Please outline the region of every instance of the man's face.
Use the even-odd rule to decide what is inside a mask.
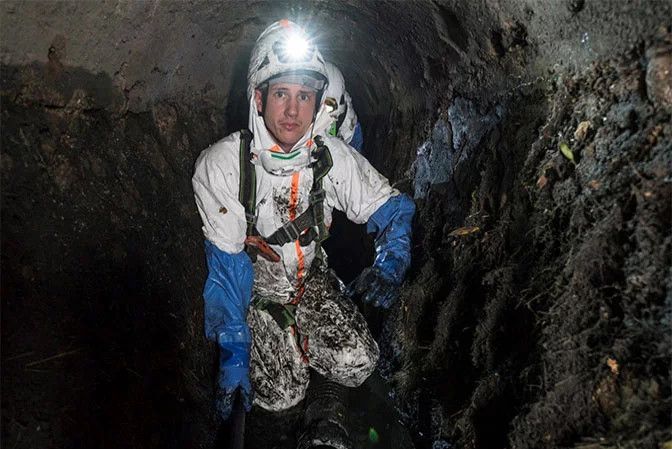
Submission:
[[[265,110],[263,107],[262,94],[261,90],[255,90],[255,100],[258,111],[262,112],[266,127],[284,151],[288,153],[301,138],[312,124],[313,114],[315,109],[316,95],[315,91],[302,85],[286,83],[278,83],[269,86]]]

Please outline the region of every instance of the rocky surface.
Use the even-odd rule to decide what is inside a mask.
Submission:
[[[200,223],[192,197],[190,179],[194,160],[204,147],[246,124],[245,74],[248,55],[257,35],[269,22],[285,16],[301,18],[315,30],[327,57],[341,68],[364,128],[366,156],[401,189],[417,196],[414,262],[400,306],[390,312],[382,333],[385,364],[380,368],[392,385],[417,447],[666,447],[670,444],[670,155],[670,21],[672,5],[669,1],[600,1],[588,0],[344,2],[22,2],[11,0],[0,3],[2,234],[2,441],[9,447],[213,448],[217,426],[211,405],[215,353],[202,336],[201,290],[205,272]],[[346,280],[370,259],[362,229],[342,227],[331,247],[333,264]]]

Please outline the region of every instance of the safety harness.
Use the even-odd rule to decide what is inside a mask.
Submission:
[[[240,177],[239,200],[244,207],[247,225],[246,232],[246,250],[254,262],[257,255],[267,258],[268,254],[258,245],[283,245],[298,240],[301,246],[307,246],[314,240],[318,246],[315,252],[319,254],[322,242],[328,238],[329,232],[324,220],[324,210],[323,206],[325,195],[322,181],[333,165],[333,161],[329,150],[319,135],[314,138],[317,146],[313,153],[317,160],[312,164],[313,176],[313,182],[309,199],[309,208],[293,220],[289,221],[266,238],[261,237],[256,227],[257,220],[256,211],[256,175],[254,165],[251,160],[250,145],[252,138],[252,133],[245,128],[241,132],[240,145]]]
[[[269,245],[283,245],[298,240],[302,247],[316,241],[315,263],[321,264],[321,243],[329,237],[329,232],[324,220],[324,206],[325,192],[323,188],[323,179],[334,164],[329,150],[319,135],[314,138],[317,148],[312,152],[316,159],[311,165],[313,173],[313,180],[309,200],[309,207],[295,219],[286,223],[266,238],[262,237],[257,229],[256,200],[256,174],[254,165],[251,160],[250,145],[253,135],[248,129],[242,129],[240,135],[240,168],[239,201],[244,207],[247,226],[246,231],[245,249],[254,263],[258,255],[270,261],[279,262],[281,258]],[[254,306],[258,309],[267,311],[283,330],[295,324],[294,313],[300,293],[291,304],[281,304],[261,299],[254,300]]]

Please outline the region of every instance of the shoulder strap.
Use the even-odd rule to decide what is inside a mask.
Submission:
[[[310,194],[310,207],[318,233],[316,240],[318,245],[328,238],[329,234],[328,228],[324,222],[324,210],[323,205],[325,194],[322,181],[334,164],[329,149],[324,143],[320,136],[316,136],[315,141],[317,145],[316,154],[317,152],[317,159],[313,166],[313,185]]]
[[[252,133],[246,129],[240,130],[240,150],[239,159],[240,169],[239,192],[239,202],[244,205],[247,225],[246,236],[257,235],[256,228],[256,177],[255,168],[251,161],[250,150],[250,146],[252,138]]]

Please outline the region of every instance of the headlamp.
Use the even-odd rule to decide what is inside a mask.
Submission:
[[[316,48],[310,44],[306,38],[301,35],[295,33],[290,35],[284,41],[276,41],[273,45],[273,51],[280,62],[284,64],[293,63],[306,62],[311,59]]]
[[[307,41],[301,37],[297,35],[293,35],[289,37],[286,43],[286,50],[289,55],[291,59],[301,60],[305,56],[308,51],[309,46]]]

